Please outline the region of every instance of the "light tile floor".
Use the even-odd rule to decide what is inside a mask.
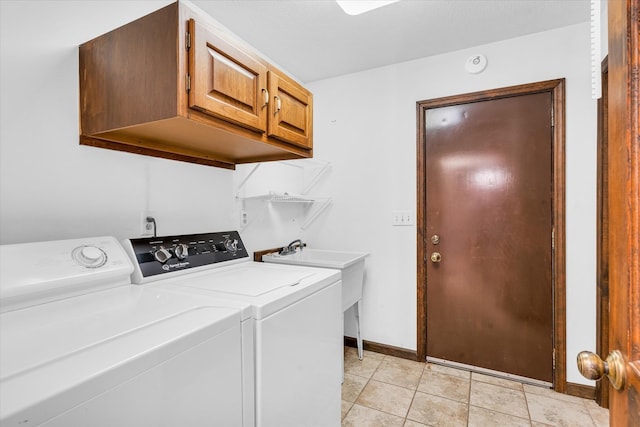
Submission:
[[[433,364],[422,363],[366,351],[362,361],[358,360],[356,348],[345,347],[345,371],[342,389],[342,426],[366,427],[381,426],[417,427],[422,426],[470,427],[511,426],[543,427],[548,426],[575,427],[608,427],[608,410],[601,408],[593,401],[557,393],[548,389],[485,375]]]

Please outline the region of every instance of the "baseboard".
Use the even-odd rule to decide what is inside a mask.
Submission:
[[[595,387],[580,384],[572,383],[567,382],[566,387],[566,394],[574,396],[591,400],[595,400]]]
[[[379,343],[363,340],[363,346],[364,350],[372,351],[378,353],[415,361],[417,361],[417,351],[407,349]],[[344,346],[357,348],[357,343],[355,338],[344,336]]]

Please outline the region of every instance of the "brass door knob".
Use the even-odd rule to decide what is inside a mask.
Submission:
[[[625,369],[625,365],[623,357],[620,351],[614,349],[608,356],[604,362],[597,354],[587,351],[583,351],[578,354],[577,359],[578,368],[580,372],[586,379],[597,380],[601,379],[606,374],[611,383],[616,390],[620,390],[624,387],[626,378]]]
[[[440,253],[438,252],[433,252],[430,257],[431,261],[434,263],[438,263],[440,262],[442,258]]]

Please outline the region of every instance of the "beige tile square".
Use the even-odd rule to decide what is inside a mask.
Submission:
[[[596,427],[609,427],[609,410],[605,408],[600,407],[595,401],[590,400],[585,403],[587,409],[593,420]]]
[[[402,427],[404,422],[404,418],[355,404],[349,412],[342,422],[342,427]]]
[[[459,369],[447,366],[430,363],[426,363],[425,370],[431,371],[438,372],[462,378],[470,378],[470,372],[466,370]]]
[[[347,373],[344,373],[344,380],[342,386],[342,399],[351,402],[355,402],[357,398],[362,391],[369,380],[367,378]]]
[[[474,380],[500,386],[509,388],[520,391],[523,391],[523,385],[521,382],[509,380],[507,379],[479,373],[473,372],[471,377],[473,381]]]
[[[406,421],[405,419],[404,427],[430,427],[425,424],[419,423],[415,421],[407,419]]]
[[[388,356],[386,356],[380,364],[374,374],[372,378],[379,381],[416,390],[425,365],[426,364],[409,360]]]
[[[356,401],[358,405],[364,406],[382,411],[399,416],[405,417],[410,406],[415,391],[402,387],[388,384],[373,380],[370,380]]]
[[[353,402],[342,400],[341,405],[341,419],[344,419],[347,414],[352,407],[353,406]]]
[[[475,381],[471,381],[470,405],[480,407],[494,411],[523,418],[529,418],[529,413],[527,409],[527,403],[523,392],[491,384]]]
[[[537,394],[527,393],[526,397],[531,420],[554,426],[571,427],[576,427],[593,426],[593,422],[585,405],[581,403],[573,403],[562,400],[555,399]]]
[[[407,418],[411,420],[416,421],[435,427],[465,427],[467,424],[467,418],[468,408],[467,404],[420,392],[416,392],[414,399],[408,414]]]
[[[344,372],[369,378],[371,377],[384,358],[384,355],[368,351],[364,351],[363,360],[359,360],[357,354],[357,349],[350,348],[346,348],[344,362]]]
[[[465,403],[469,403],[469,395],[470,379],[446,374],[425,369],[419,383],[417,390],[426,393]]]
[[[426,363],[399,357],[389,356],[391,355],[385,355],[384,360],[390,363],[397,364],[409,367],[414,367],[418,369],[423,369],[426,367]]]
[[[489,426],[512,427],[530,427],[531,425],[529,419],[522,418],[513,416],[483,408],[471,406],[469,412],[468,427],[485,427]]]
[[[552,388],[538,386],[527,384],[523,384],[523,388],[526,394],[535,394],[544,396],[573,403],[583,404],[589,400],[578,397],[560,393],[555,392]]]

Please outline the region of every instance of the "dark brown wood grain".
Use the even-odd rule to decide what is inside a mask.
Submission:
[[[417,360],[415,351],[407,349],[379,343],[365,340],[363,340],[363,349],[365,350],[396,357],[411,360]],[[356,338],[344,336],[344,342],[345,346],[357,348],[357,342]],[[418,361],[424,362],[424,360],[420,360]]]
[[[602,70],[601,75],[602,95],[598,103],[598,132],[597,165],[597,255],[596,278],[597,282],[596,297],[596,350],[598,354],[605,355],[609,353],[609,261],[608,238],[608,135],[607,119],[608,113],[608,63],[606,57],[601,66]],[[609,408],[609,382],[606,377],[596,383],[595,392],[595,399],[599,405],[605,408]]]
[[[566,391],[565,393],[569,395],[579,397],[585,399],[594,400],[595,394],[595,388],[593,387],[580,384],[571,383],[567,383]]]
[[[566,385],[566,361],[565,336],[566,332],[565,307],[565,233],[564,216],[565,208],[564,183],[565,179],[564,152],[564,80],[553,80],[542,82],[437,99],[418,102],[417,107],[417,156],[418,170],[417,193],[417,305],[417,358],[424,361],[427,353],[426,344],[426,312],[427,308],[426,287],[427,238],[424,232],[426,225],[426,172],[424,138],[424,114],[427,109],[443,106],[449,106],[472,102],[482,99],[497,99],[505,97],[543,92],[551,92],[556,125],[553,129],[553,225],[555,232],[555,249],[553,254],[554,324],[554,341],[556,365],[553,382],[557,391],[564,392]]]

